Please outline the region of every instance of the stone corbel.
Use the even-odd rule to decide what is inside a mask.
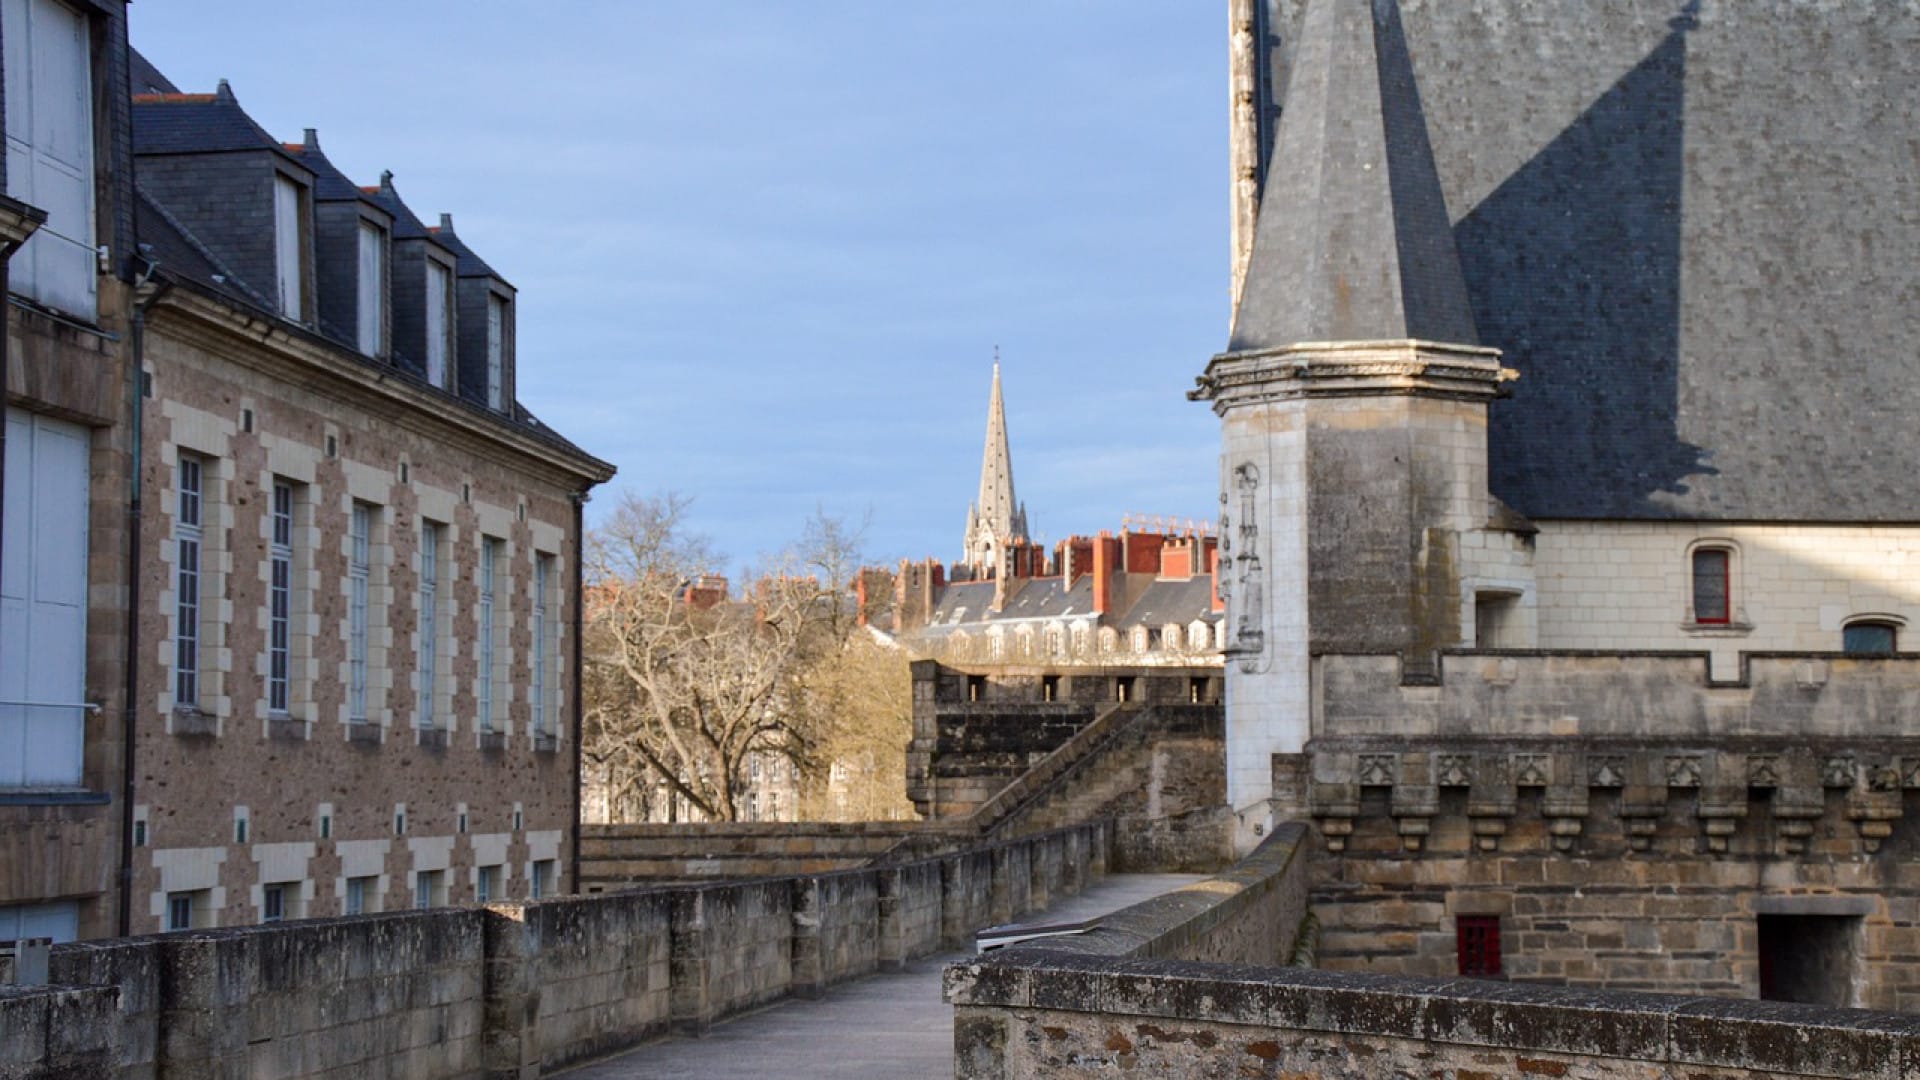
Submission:
[[[1405,849],[1409,852],[1419,852],[1430,829],[1431,819],[1438,814],[1438,789],[1429,784],[1401,784],[1395,785],[1392,793],[1390,808]]]
[[[1359,788],[1355,784],[1315,782],[1312,786],[1312,814],[1330,852],[1336,854],[1344,851],[1347,840],[1353,830],[1353,822],[1359,812]]]
[[[1542,813],[1546,820],[1553,847],[1561,853],[1570,853],[1576,839],[1581,835],[1590,807],[1590,794],[1578,767],[1580,762],[1572,754],[1556,754],[1552,759],[1553,783],[1546,789],[1542,802]]]
[[[1493,852],[1499,849],[1500,838],[1507,833],[1509,819],[1515,814],[1516,794],[1510,775],[1507,754],[1480,754],[1474,766],[1474,780],[1468,794],[1467,809],[1475,845],[1480,851]]]
[[[1727,854],[1730,838],[1737,830],[1740,822],[1747,814],[1747,793],[1744,787],[1720,784],[1714,784],[1700,788],[1697,810],[1697,815],[1705,834],[1708,851],[1714,854]]]
[[[1876,853],[1882,844],[1892,833],[1893,823],[1903,817],[1902,773],[1897,760],[1890,762],[1867,762],[1862,771],[1863,782],[1848,794],[1846,811],[1848,818],[1856,823],[1864,850],[1869,854]]]

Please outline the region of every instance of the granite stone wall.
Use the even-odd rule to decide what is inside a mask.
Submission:
[[[1767,1077],[1900,1078],[1920,1071],[1920,1021],[1908,1016],[1792,1004],[1529,985],[1482,979],[1437,979],[1279,967],[1304,931],[1309,833],[1290,823],[1228,873],[1115,913],[1081,935],[1024,942],[948,968],[945,989],[955,1013],[955,1076],[960,1079],[1140,1076],[1326,1078],[1416,1076],[1469,1080],[1524,1077],[1726,1080]]]
[[[50,987],[0,991],[0,1080],[252,1076],[350,1078],[390,1074],[412,1078],[532,1077],[672,1031],[700,1034],[717,1020],[789,994],[804,994],[964,942],[974,929],[1075,891],[1103,872],[1109,822],[980,846],[943,857],[823,875],[802,875],[180,933],[54,947]]]

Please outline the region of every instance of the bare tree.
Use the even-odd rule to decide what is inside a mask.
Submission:
[[[618,788],[607,795],[609,804],[646,801],[654,784],[708,820],[737,820],[745,792],[747,758],[755,752],[787,756],[809,773],[819,768],[820,713],[806,707],[804,690],[809,670],[839,647],[854,624],[844,615],[838,568],[846,559],[857,565],[857,539],[836,521],[818,514],[807,535],[828,538],[828,550],[787,552],[750,577],[739,600],[708,587],[717,559],[706,540],[686,530],[684,518],[691,501],[679,495],[644,497],[628,495],[590,537],[587,599],[585,755]]]
[[[858,627],[807,672],[805,701],[814,718],[820,766],[808,774],[803,804],[808,817],[817,820],[875,821],[911,819],[916,814],[906,795],[905,754],[911,735],[911,678],[907,651],[882,636]]]

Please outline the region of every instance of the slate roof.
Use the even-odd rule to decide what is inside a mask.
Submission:
[[[319,151],[317,139],[289,146],[273,139],[243,111],[224,80],[215,94],[187,94],[135,95],[132,134],[136,155],[214,152],[267,149],[313,172],[317,188],[325,174],[354,187]],[[387,365],[341,343],[348,340],[335,332],[317,333],[281,319],[275,305],[249,288],[157,200],[139,188],[136,179],[135,232],[140,251],[157,262],[162,277],[279,323],[289,334],[324,343],[352,361],[421,379],[421,372],[403,364]],[[498,423],[519,427],[541,441],[584,460],[611,476],[614,469],[540,421],[516,400],[507,417],[480,404],[448,394],[447,400]],[[419,237],[440,243],[404,206],[386,173],[376,195],[354,189],[352,197],[367,198],[396,217],[395,236],[399,235],[399,219],[404,216]],[[152,78],[165,79],[143,58]],[[336,183],[328,190],[340,192]]]
[[[302,162],[315,176],[312,192],[314,201],[332,202],[362,200],[374,204],[373,199],[332,163],[319,146],[317,136],[313,129],[307,129],[306,140],[303,144],[285,144],[283,148]]]
[[[404,202],[392,181],[392,172],[383,172],[380,185],[363,187],[359,190],[376,205],[387,211],[394,219],[392,238],[396,240],[411,239],[429,239],[436,243],[441,243]]]
[[[134,220],[137,239],[142,254],[156,261],[169,274],[197,282],[210,291],[226,299],[261,308],[271,307],[266,298],[258,295],[202,245],[171,215],[136,185]]]
[[[460,239],[454,229],[451,215],[442,213],[439,225],[428,229],[433,238],[451,251],[456,256],[456,277],[490,277],[507,285],[506,279],[496,272],[479,256]]]
[[[1261,214],[1229,345],[1231,351],[1277,348],[1311,342],[1416,339],[1470,345],[1478,343],[1395,1],[1324,0],[1307,8],[1265,186],[1270,204],[1286,212]]]
[[[1210,577],[1197,576],[1186,580],[1155,580],[1119,618],[1111,623],[1124,632],[1140,625],[1156,628],[1172,623],[1184,625],[1198,618],[1208,622],[1218,621],[1219,615],[1211,611],[1212,587]]]
[[[1510,398],[1490,406],[1491,487],[1496,495],[1531,518],[1920,522],[1920,275],[1920,177],[1912,158],[1920,116],[1920,3],[1812,4],[1797,0],[1685,3],[1681,0],[1402,0],[1405,36],[1479,338],[1522,374]],[[1279,71],[1298,42],[1302,0],[1275,0]]]
[[[964,622],[978,622],[986,616],[994,594],[994,584],[990,581],[950,582],[941,594],[928,621],[929,628]]]
[[[154,66],[136,49],[129,48],[129,83],[133,94],[160,93],[179,93],[179,88]]]
[[[240,106],[224,79],[215,93],[134,94],[132,108],[132,139],[135,156],[148,156],[268,150],[298,165],[299,159],[255,122]]]
[[[990,611],[995,586],[991,580],[957,582],[947,585],[935,605],[925,628],[915,633],[939,637],[964,629],[977,631],[997,623],[1038,620],[1093,618],[1092,575],[1082,575],[1068,588],[1059,577],[1021,579],[1010,583],[1008,596],[1000,612]],[[1114,606],[1100,622],[1124,632],[1140,625],[1156,628],[1172,623],[1185,625],[1197,618],[1212,624],[1221,616],[1211,610],[1211,579],[1204,574],[1185,580],[1161,580],[1147,574],[1127,574],[1116,577]]]

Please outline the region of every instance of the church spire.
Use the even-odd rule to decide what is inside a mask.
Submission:
[[[1229,352],[1284,348],[1308,342],[1422,340],[1469,346],[1479,344],[1396,0],[1309,0],[1299,36]]]
[[[1028,540],[1024,507],[1016,501],[1004,408],[998,351],[996,347],[980,483],[977,500],[970,509],[964,545],[964,561],[983,571],[997,569],[1005,540]]]

